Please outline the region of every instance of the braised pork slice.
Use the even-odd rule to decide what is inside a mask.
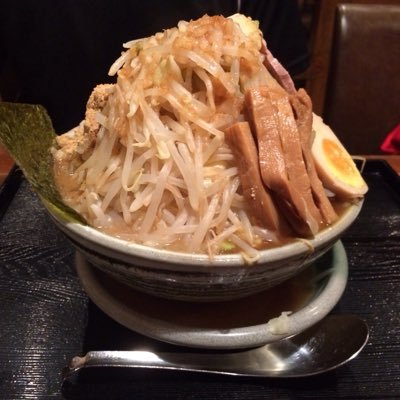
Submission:
[[[257,149],[248,122],[238,122],[225,130],[225,139],[232,151],[237,163],[243,194],[252,211],[256,225],[262,226],[279,233],[286,230],[286,225],[283,219],[280,217],[272,198],[264,186],[261,177]]]
[[[304,160],[309,178],[310,178],[311,188],[315,202],[321,213],[324,220],[327,224],[333,223],[338,217],[324,190],[322,183],[317,174],[311,151],[314,135],[312,128],[312,120],[313,116],[312,111],[312,103],[310,98],[304,89],[300,89],[297,93],[290,96],[290,100],[295,114],[295,118],[300,136],[300,138]]]
[[[280,126],[280,134],[289,181],[299,192],[304,199],[308,210],[311,216],[319,223],[322,219],[321,215],[315,203],[312,195],[310,179],[307,172],[303,157],[301,141],[300,136],[288,96],[282,96],[275,91],[269,91],[268,93],[277,111],[277,116]]]
[[[302,156],[301,146],[297,127],[288,97],[285,93],[264,87],[246,91],[245,102],[254,133],[257,139],[261,173],[264,184],[278,195],[280,201],[278,206],[283,208],[289,222],[298,234],[305,236],[314,235],[318,230],[322,218],[312,196],[310,183]]]
[[[263,64],[271,74],[279,83],[289,94],[296,93],[295,85],[289,73],[277,59],[273,55],[268,48],[266,44],[265,40],[263,40],[262,45],[260,51],[265,56]]]
[[[252,89],[245,92],[245,101],[250,125],[258,146],[259,160],[261,173],[264,183],[270,188],[274,190],[280,190],[287,186],[287,174],[280,136],[278,124],[275,114],[275,110],[271,102],[266,101],[264,94],[260,89]]]

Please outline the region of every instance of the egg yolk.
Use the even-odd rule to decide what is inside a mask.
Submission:
[[[330,166],[332,170],[339,179],[348,184],[352,186],[362,186],[364,182],[358,170],[353,161],[347,152],[341,147],[333,141],[325,138],[322,142],[322,146],[323,152],[329,162]]]

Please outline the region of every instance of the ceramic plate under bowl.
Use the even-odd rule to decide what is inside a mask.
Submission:
[[[237,349],[262,345],[296,334],[313,325],[326,316],[336,304],[342,295],[347,282],[348,268],[346,253],[341,242],[337,242],[330,251],[320,258],[311,266],[296,276],[271,289],[245,298],[229,301],[209,303],[193,303],[159,298],[135,290],[90,265],[81,254],[77,253],[76,260],[77,271],[84,289],[96,305],[112,318],[129,329],[158,340],[178,345],[202,348],[219,349]],[[272,334],[267,324],[269,320],[287,311],[293,312],[289,317],[287,329],[283,335]]]

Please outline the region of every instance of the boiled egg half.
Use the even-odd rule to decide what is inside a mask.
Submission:
[[[367,192],[368,187],[361,175],[352,158],[345,148],[328,125],[323,122],[322,118],[314,114],[313,117],[313,129],[315,133],[315,137],[312,147],[312,152],[317,171],[324,187],[331,191],[339,197],[344,198],[356,198],[361,197]]]

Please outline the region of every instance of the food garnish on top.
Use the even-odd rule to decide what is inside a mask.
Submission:
[[[125,43],[125,50],[110,68],[110,75],[117,75],[116,84],[96,86],[88,101],[85,119],[79,126],[58,137],[53,152],[55,181],[65,202],[80,214],[93,226],[121,238],[150,246],[212,255],[228,251],[239,251],[249,260],[257,260],[259,248],[270,245],[275,246],[298,237],[309,238],[336,221],[338,215],[328,194],[344,201],[364,196],[367,188],[351,158],[332,132],[313,114],[311,101],[304,89],[296,90],[288,73],[269,51],[256,22],[240,14],[230,17],[206,16],[194,21],[181,21],[178,26],[150,37]]]

